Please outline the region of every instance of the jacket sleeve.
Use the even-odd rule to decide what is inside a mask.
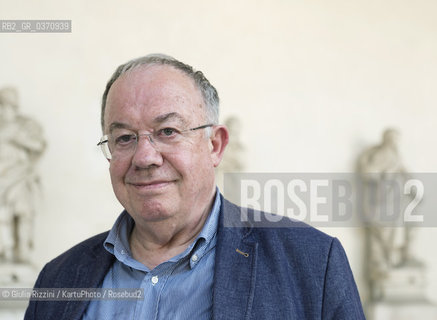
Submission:
[[[358,320],[365,319],[358,291],[354,280],[353,275],[344,250],[338,239],[334,238],[331,245],[326,269],[323,296],[322,309],[322,319],[327,320]]]

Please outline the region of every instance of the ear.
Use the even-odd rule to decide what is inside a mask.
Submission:
[[[217,167],[220,163],[223,157],[224,151],[229,141],[229,133],[226,127],[222,125],[218,125],[213,127],[213,131],[210,138],[210,143],[211,159],[214,167]]]

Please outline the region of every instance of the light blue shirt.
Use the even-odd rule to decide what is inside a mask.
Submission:
[[[181,320],[185,319],[193,320],[212,319],[212,295],[214,268],[216,237],[219,212],[221,203],[218,189],[217,188],[214,204],[201,232],[193,243],[182,253],[157,266],[152,270],[133,258],[129,244],[129,236],[134,225],[133,219],[124,211],[118,218],[104,243],[105,249],[116,257],[115,262],[103,280],[102,288],[137,288],[144,290],[144,298],[136,300],[92,300],[89,305],[82,319],[86,320],[105,319],[146,319],[163,320],[174,319]]]

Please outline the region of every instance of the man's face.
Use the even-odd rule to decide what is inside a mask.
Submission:
[[[215,191],[214,172],[215,161],[212,156],[212,141],[206,137],[204,128],[190,133],[170,151],[158,152],[145,136],[140,137],[135,151],[131,156],[120,158],[113,157],[110,161],[110,175],[116,197],[137,223],[148,221],[158,221],[171,218],[176,223],[182,223],[198,211],[207,211]],[[110,89],[107,99],[104,130],[109,135],[117,126],[139,134],[150,133],[166,128],[188,129],[206,124],[205,109],[202,96],[191,78],[171,66],[146,66],[130,71],[117,79]]]

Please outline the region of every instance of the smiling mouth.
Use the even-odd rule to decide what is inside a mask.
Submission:
[[[136,182],[126,183],[131,186],[132,186],[136,189],[141,190],[146,190],[144,191],[151,190],[156,190],[167,187],[168,186],[174,182],[175,181],[168,181],[156,180],[158,181],[144,182]]]

